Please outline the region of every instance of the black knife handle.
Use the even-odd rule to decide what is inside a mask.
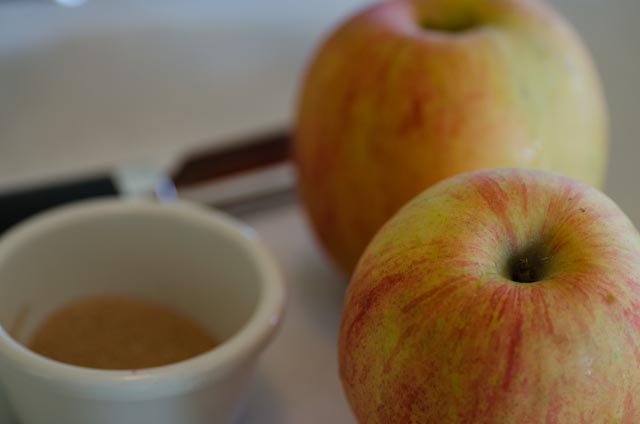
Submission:
[[[0,194],[0,234],[15,224],[41,211],[73,201],[97,197],[118,195],[117,190],[110,176],[100,176],[77,181],[73,181],[42,187],[22,189],[17,191]]]

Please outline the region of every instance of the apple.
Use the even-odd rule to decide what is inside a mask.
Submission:
[[[613,201],[593,187],[552,171],[529,169],[494,169],[465,173],[437,183],[407,204],[382,227],[365,250],[348,286],[339,335],[339,370],[346,396],[359,422],[371,424],[415,423],[430,424],[640,423],[640,237],[634,226]]]
[[[607,153],[607,115],[599,80],[587,50],[567,22],[547,5],[537,1],[512,0],[391,0],[373,5],[353,17],[334,31],[315,54],[302,85],[295,124],[293,149],[301,198],[319,241],[339,268],[349,275],[368,242],[383,223],[407,201],[437,181],[456,174],[484,168],[507,167],[532,167],[558,171],[598,187],[603,184]]]

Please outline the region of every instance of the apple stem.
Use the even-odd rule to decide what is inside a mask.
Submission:
[[[508,265],[508,274],[512,281],[520,283],[531,283],[539,281],[544,278],[546,268],[546,264],[549,258],[543,254],[541,246],[537,245],[528,248],[521,254],[513,256]]]
[[[528,258],[520,258],[518,268],[516,272],[513,277],[514,281],[521,282],[533,282],[537,280],[534,274],[534,270],[532,268]]]

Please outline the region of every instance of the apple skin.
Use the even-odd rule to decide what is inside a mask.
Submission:
[[[532,167],[557,171],[598,187],[602,186],[607,158],[607,113],[598,77],[585,47],[566,21],[540,2],[512,0],[439,0],[421,1],[391,0],[371,6],[337,28],[315,54],[302,85],[297,114],[293,147],[300,195],[317,237],[334,262],[346,274],[350,274],[360,255],[379,227],[408,200],[439,180],[463,172],[485,168],[508,167]],[[419,23],[438,28],[452,27],[454,32],[423,28]],[[473,29],[460,30],[466,25],[475,25]]]
[[[640,237],[633,225],[613,201],[591,186],[549,171],[529,169],[480,170],[455,176],[436,184],[408,203],[382,227],[365,251],[348,286],[339,335],[339,365],[343,388],[354,413],[360,423],[483,424],[559,424],[640,423]],[[535,283],[512,282],[508,263],[534,247],[544,266]]]

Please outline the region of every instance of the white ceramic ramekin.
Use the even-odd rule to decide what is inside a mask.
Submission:
[[[183,202],[160,203],[153,201],[98,200],[58,208],[27,221],[0,238],[0,376],[16,413],[23,424],[108,424],[117,423],[156,424],[203,424],[228,423],[238,412],[245,387],[257,357],[273,336],[281,317],[285,301],[284,284],[275,264],[252,230],[224,214]],[[171,306],[183,312],[210,331],[221,343],[218,347],[194,358],[166,366],[139,370],[107,371],[67,365],[33,353],[23,345],[35,327],[48,313],[72,299],[97,294],[126,295]]]

